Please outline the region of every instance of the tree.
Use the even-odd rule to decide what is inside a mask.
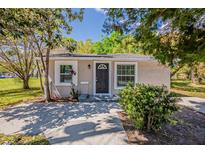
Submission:
[[[33,70],[33,62],[34,54],[32,50],[32,43],[29,37],[27,36],[25,36],[21,38],[16,39],[11,36],[8,33],[7,35],[1,36],[0,39],[0,55],[1,61],[0,65],[11,72],[17,75],[23,82],[23,88],[25,89],[29,89],[29,80]]]
[[[124,36],[120,42],[113,48],[113,53],[130,53],[128,54],[137,53],[142,53],[139,51],[141,51],[139,47],[139,45],[135,39],[130,35],[126,35],[128,36]]]
[[[103,38],[103,39],[99,41],[94,43],[93,48],[94,52],[98,54],[102,54],[113,53],[113,48],[117,46],[117,44],[119,44],[121,42],[122,38],[121,34],[117,32],[113,32],[110,36],[107,36]]]
[[[133,35],[142,45],[144,53],[153,55],[154,57],[158,59],[164,64],[171,66],[188,63],[201,62],[205,62],[205,9],[106,9],[107,18],[104,24],[104,32],[110,33],[116,31],[126,34],[128,33]],[[177,41],[172,38],[176,38],[177,35]],[[169,41],[163,42],[164,39]]]
[[[84,43],[82,40],[77,42],[77,47],[76,52],[79,53],[93,53],[93,43],[91,39],[87,39]]]
[[[45,84],[44,82],[45,91],[44,89],[46,102],[51,100],[49,85],[48,73],[49,69],[49,59],[50,51],[57,46],[62,42],[62,37],[65,33],[69,34],[72,30],[72,28],[69,23],[77,19],[82,20],[83,15],[83,11],[81,8],[79,12],[75,12],[71,9],[5,9],[0,11],[1,16],[5,19],[0,21],[1,30],[0,33],[5,36],[5,32],[9,32],[15,36],[22,37],[22,35],[28,34],[31,36],[34,43],[34,48],[36,48],[41,61],[44,72]],[[9,20],[10,22],[11,19],[14,23],[10,24]],[[14,29],[13,27],[19,27]]]
[[[137,53],[135,52],[141,53],[140,46],[140,45],[132,35],[122,35],[118,32],[114,32],[110,34],[112,35],[106,36],[101,40],[93,44],[93,52],[95,53],[102,54],[113,53],[111,54],[129,53]]]
[[[64,37],[62,40],[62,42],[61,46],[65,47],[68,51],[68,52],[72,53],[76,51],[77,47],[77,41],[71,38]]]
[[[17,75],[23,82],[23,88],[25,89],[29,89],[29,85],[28,83],[34,67],[33,65],[33,61],[34,55],[32,45],[33,47],[33,43],[30,36],[29,36],[24,27],[20,26],[21,24],[19,23],[23,22],[22,17],[23,15],[18,14],[19,9],[0,9],[1,20],[0,21],[0,57],[1,61],[0,65],[10,71]]]
[[[49,72],[49,59],[50,51],[61,42],[63,34],[63,29],[68,35],[72,30],[72,28],[69,23],[77,19],[82,19],[83,12],[81,9],[80,12],[75,12],[74,13],[72,9],[32,9],[31,12],[33,13],[34,19],[31,26],[37,22],[37,23],[42,26],[35,27],[34,31],[30,31],[33,32],[33,35],[35,39],[37,34],[37,37],[42,39],[45,46],[46,51],[45,52],[45,63],[44,65],[43,51],[38,48],[40,50],[38,50],[40,54],[41,60],[43,64],[45,83],[45,88],[44,92],[45,92],[46,101],[50,101],[51,97],[50,96],[49,81],[48,76]],[[39,47],[39,43],[36,38],[37,47],[38,45]]]

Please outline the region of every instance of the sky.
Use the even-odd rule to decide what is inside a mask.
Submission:
[[[75,21],[70,24],[73,26],[73,31],[68,36],[78,41],[80,40],[84,41],[88,39],[90,39],[94,42],[100,40],[104,34],[102,31],[102,27],[105,19],[105,16],[102,10],[100,9],[86,9],[85,8],[84,13],[83,21],[81,22],[78,20]]]

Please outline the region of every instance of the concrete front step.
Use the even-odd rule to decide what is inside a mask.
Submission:
[[[117,102],[119,98],[118,96],[103,95],[80,95],[79,100],[81,102],[103,102],[101,101],[106,102],[112,102],[110,101],[114,102]]]

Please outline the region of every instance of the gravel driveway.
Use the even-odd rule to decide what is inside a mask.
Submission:
[[[66,103],[34,103],[20,104],[0,111],[0,133],[8,134],[20,133],[33,135],[43,133],[48,139],[51,144],[127,144],[127,137],[118,116],[116,112],[120,110],[119,106],[114,102],[84,102],[82,103],[72,103],[74,104]]]

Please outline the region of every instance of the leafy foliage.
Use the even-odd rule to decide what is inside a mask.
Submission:
[[[128,84],[125,88],[120,91],[119,96],[120,97],[119,102],[126,113],[127,112],[128,116],[133,120],[136,127],[142,129],[152,130],[156,130],[160,128],[165,123],[169,122],[169,118],[170,114],[178,109],[175,105],[175,98],[172,97],[172,94],[167,91],[165,87],[152,86],[148,85],[140,84],[136,84],[134,87],[132,84]]]
[[[72,86],[71,89],[70,94],[73,100],[77,100],[78,102],[79,96],[79,91],[74,88],[74,86]]]
[[[29,85],[28,84],[29,80],[34,68],[34,64],[33,57],[34,59],[34,54],[32,46],[33,42],[31,41],[29,36],[26,35],[21,37],[22,38],[15,38],[9,33],[5,36],[4,35],[0,36],[0,63],[1,61],[0,66],[1,66],[8,71],[13,73],[19,77],[23,82],[23,88],[25,89],[29,89]]]
[[[68,52],[72,53],[76,50],[77,46],[77,41],[71,38],[64,37],[62,40],[62,41],[61,45],[67,49],[68,51]]]
[[[77,43],[77,47],[76,52],[79,53],[83,53],[81,54],[86,53],[88,54],[93,53],[93,43],[91,39],[87,39],[85,42],[81,41],[78,41]]]
[[[114,32],[109,36],[107,36],[103,38],[103,39],[99,41],[94,43],[93,46],[93,53],[102,54],[108,54],[127,53],[136,53],[136,52],[140,53],[139,46],[139,45],[134,38],[130,35],[122,35],[118,32]]]
[[[87,39],[85,42],[81,41],[77,41],[77,46],[75,51],[73,52],[80,53],[85,53],[92,54],[90,53],[99,54],[108,54],[127,53],[142,53],[140,49],[140,47],[139,43],[137,43],[133,36],[129,35],[121,35],[121,34],[117,32],[113,32],[111,35],[105,36],[99,41],[93,43],[91,39]]]
[[[180,64],[188,63],[192,63],[196,61],[201,61],[201,62],[205,60],[205,23],[205,9],[170,9],[166,8],[160,9],[106,9],[107,18],[104,24],[104,31],[110,33],[116,31],[126,34],[128,33],[133,35],[142,45],[144,53],[152,55],[163,63],[172,66]]]
[[[119,44],[122,38],[122,37],[119,33],[115,32],[113,32],[109,37],[105,37],[100,41],[96,42],[93,46],[93,49],[95,53],[100,54],[106,54],[111,53],[113,52],[113,48],[118,44]]]
[[[48,75],[49,59],[50,51],[61,43],[62,43],[62,36],[65,34],[69,34],[72,30],[71,22],[78,19],[81,21],[83,17],[83,9],[80,9],[80,11],[75,11],[71,8],[63,9],[59,8],[55,9],[48,8],[44,9],[32,9],[0,9],[0,14],[2,17],[0,21],[0,26],[2,29],[0,32],[1,36],[6,36],[8,33],[15,38],[21,38],[27,35],[31,37],[34,44],[33,47],[36,48],[37,54],[40,58],[44,72],[45,82],[45,91],[44,89],[46,101],[48,101],[51,99],[49,86]],[[45,61],[43,57],[43,56],[45,56]]]

